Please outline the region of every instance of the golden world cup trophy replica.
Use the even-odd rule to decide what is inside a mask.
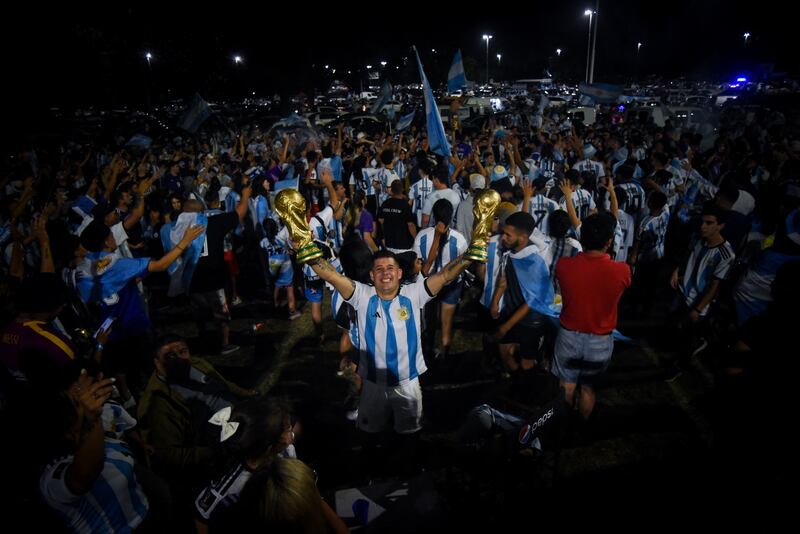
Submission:
[[[323,256],[322,250],[314,243],[306,216],[306,204],[302,195],[296,189],[284,189],[278,193],[275,199],[275,210],[288,229],[291,239],[297,246],[296,258],[299,263],[303,264]]]
[[[473,213],[474,217],[472,240],[468,249],[465,255],[468,259],[482,263],[488,262],[488,241],[494,216],[501,201],[500,195],[495,190],[489,189],[484,189],[475,196],[474,201]]]

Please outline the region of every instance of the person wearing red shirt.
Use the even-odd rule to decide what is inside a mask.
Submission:
[[[576,389],[580,386],[577,400],[579,412],[584,419],[588,419],[593,410],[596,398],[593,385],[607,368],[613,352],[613,331],[616,327],[618,303],[623,291],[631,285],[631,270],[627,264],[614,261],[608,253],[614,238],[615,219],[609,213],[601,213],[587,217],[581,226],[580,241],[584,251],[576,256],[562,258],[556,266],[556,276],[561,290],[563,306],[560,318],[560,327],[555,347],[554,372],[559,378],[568,404],[574,405],[576,398]]]

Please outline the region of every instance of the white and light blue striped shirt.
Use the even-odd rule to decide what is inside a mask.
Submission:
[[[502,250],[500,244],[501,235],[495,235],[490,237],[487,248],[488,260],[486,264],[484,279],[484,288],[480,300],[480,304],[487,308],[491,307],[493,295],[496,288],[501,269],[502,261]],[[501,296],[499,309],[502,309],[503,299]]]
[[[638,258],[639,261],[652,261],[663,258],[665,253],[665,238],[669,222],[670,213],[666,205],[660,214],[655,216],[649,215],[640,223],[638,234],[638,238],[641,242]]]
[[[549,235],[549,216],[555,211],[559,209],[559,204],[553,200],[548,198],[542,194],[537,194],[530,198],[529,205],[529,209],[528,213],[534,218],[535,224],[535,228],[539,229],[543,234]]]
[[[446,236],[447,240],[445,244],[440,243],[441,250],[437,256],[431,269],[428,275],[432,275],[439,271],[451,261],[455,259],[466,251],[468,245],[466,240],[460,232],[451,229]],[[430,255],[435,233],[435,227],[429,227],[420,231],[415,238],[413,249],[417,255],[424,263]]]
[[[390,301],[381,299],[373,286],[355,282],[355,291],[348,301],[356,311],[358,319],[358,331],[360,336],[358,347],[360,355],[359,373],[363,378],[379,385],[394,386],[404,384],[424,373],[427,369],[423,356],[421,341],[421,310],[433,297],[428,291],[424,278],[419,278],[417,282],[401,286],[399,294]]]
[[[71,529],[76,532],[132,532],[143,520],[149,510],[149,503],[134,474],[134,460],[128,445],[124,442],[110,438],[105,438],[104,466],[88,493],[77,495],[71,492],[66,483],[66,473],[75,458],[71,455],[62,457],[47,465],[40,476],[39,483],[40,492],[47,504],[57,512]]]
[[[428,178],[422,178],[418,181],[410,186],[409,194],[409,198],[411,202],[411,210],[417,219],[417,226],[422,227],[422,213],[428,197],[433,191],[432,181]]]

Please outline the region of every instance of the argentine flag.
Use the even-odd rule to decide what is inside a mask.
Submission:
[[[431,87],[424,72],[420,57],[415,47],[414,49],[418,63],[419,71],[423,86],[428,136],[430,151],[438,155],[449,158],[451,155],[451,149],[448,141],[446,135],[439,111],[435,101]]]
[[[179,127],[191,133],[195,134],[203,122],[211,116],[212,112],[210,107],[199,94],[196,93],[191,104],[184,115],[181,119],[178,124]]]
[[[455,54],[448,73],[448,92],[453,93],[459,90],[466,85],[467,81],[465,75],[462,58],[461,50],[459,48]]]
[[[379,97],[375,102],[370,109],[370,114],[375,114],[379,112],[390,100],[392,95],[393,89],[391,85],[388,80],[385,80],[382,86],[381,93]]]
[[[401,117],[397,123],[396,128],[398,132],[404,131],[406,129],[411,126],[412,123],[415,116],[416,110],[415,110],[410,113]]]

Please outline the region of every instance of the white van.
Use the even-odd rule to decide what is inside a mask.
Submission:
[[[652,121],[656,126],[663,127],[666,123],[666,121],[673,118],[668,108],[661,106],[648,106],[644,107],[637,107],[626,110],[625,121],[627,123],[637,123],[637,122],[646,124]]]
[[[680,126],[684,128],[697,128],[704,122],[707,120],[707,113],[703,110],[697,107],[689,106],[669,106],[668,109],[671,115],[671,118],[676,126]]]
[[[597,117],[597,113],[595,107],[581,106],[582,107],[571,108],[567,110],[567,115],[570,120],[577,120],[588,126],[595,124]]]

